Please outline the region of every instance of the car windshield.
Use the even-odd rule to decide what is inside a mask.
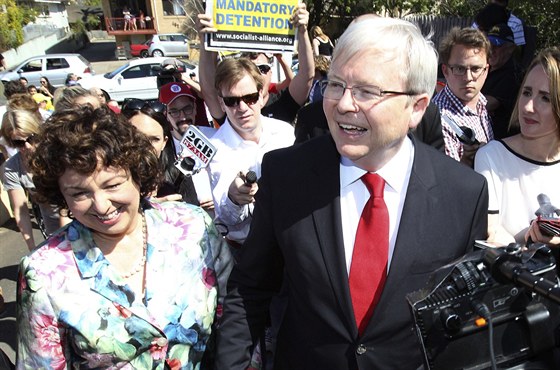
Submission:
[[[123,71],[124,70],[129,67],[130,63],[127,63],[123,65],[114,70],[114,71],[106,73],[104,76],[106,78],[112,79],[110,78],[112,78]]]

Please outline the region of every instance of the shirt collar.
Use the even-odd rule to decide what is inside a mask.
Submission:
[[[414,146],[410,138],[406,136],[400,148],[394,157],[389,160],[382,168],[375,172],[382,177],[392,190],[398,193],[404,191],[412,166],[414,155]],[[341,189],[359,180],[367,171],[355,166],[351,160],[345,157],[341,157],[340,170]]]
[[[483,94],[479,91],[478,98],[476,108],[476,112],[473,112],[473,110],[467,106],[463,104],[463,102],[450,90],[448,83],[443,90],[443,93],[447,98],[455,110],[464,112],[465,113],[472,113],[479,114],[482,108],[487,105],[487,100]]]

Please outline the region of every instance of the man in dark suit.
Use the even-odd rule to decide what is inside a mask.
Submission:
[[[423,363],[405,294],[423,288],[433,271],[470,251],[476,239],[485,239],[488,196],[486,181],[473,171],[407,135],[421,120],[436,82],[437,56],[431,44],[425,40],[416,26],[404,20],[363,16],[349,27],[339,40],[334,52],[323,104],[331,135],[324,135],[300,145],[268,153],[263,162],[250,233],[243,247],[240,260],[230,276],[222,323],[218,333],[216,369],[247,369],[251,352],[265,325],[271,297],[286,283],[288,305],[278,335],[274,369],[311,369],[415,369]],[[384,223],[385,236],[376,243],[364,241],[363,222],[371,200],[365,177],[381,178],[382,187],[372,191],[373,208],[379,208],[380,193],[386,212],[372,223]],[[365,316],[361,314],[364,300],[357,301],[358,286],[376,291]],[[370,284],[368,265],[383,266],[380,283]],[[375,247],[377,252],[364,259],[363,247]],[[357,282],[353,276],[359,265],[366,277]],[[377,240],[383,232],[365,233],[365,239]]]

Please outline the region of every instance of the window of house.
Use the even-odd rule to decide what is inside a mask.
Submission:
[[[183,16],[186,15],[184,8],[181,2],[176,0],[163,0],[163,7],[164,15],[179,15]]]

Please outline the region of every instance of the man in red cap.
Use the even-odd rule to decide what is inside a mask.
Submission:
[[[166,116],[172,127],[172,138],[174,142],[176,150],[176,155],[180,154],[181,148],[180,141],[190,126],[195,124],[196,110],[196,97],[195,93],[189,85],[181,82],[170,82],[160,87],[158,100],[162,103],[166,105]],[[199,200],[201,206],[207,210],[213,209],[213,205],[208,176],[205,170],[204,170],[193,176],[193,180]],[[209,127],[198,127],[207,137],[211,137],[216,130]]]

